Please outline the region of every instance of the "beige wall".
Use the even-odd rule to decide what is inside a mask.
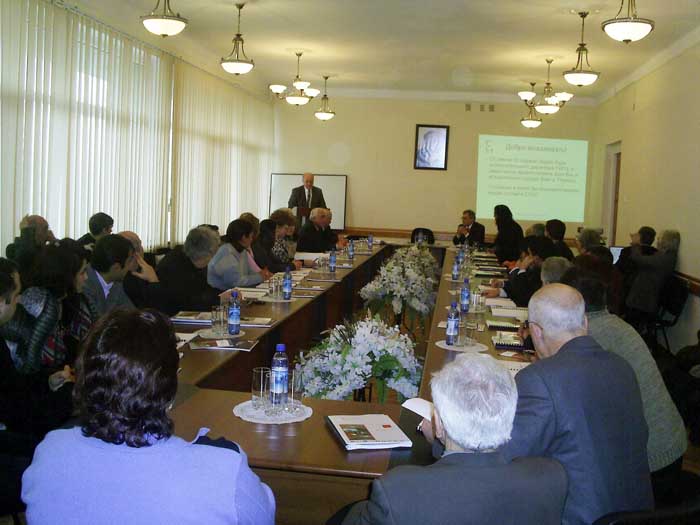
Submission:
[[[635,231],[642,225],[651,225],[659,232],[664,229],[678,229],[682,236],[679,271],[700,278],[700,233],[698,203],[700,191],[700,96],[697,89],[700,78],[700,45],[686,51],[657,70],[631,85],[597,108],[594,132],[593,170],[596,180],[603,180],[606,145],[621,141],[622,160],[617,228],[617,242],[627,244],[629,232]],[[678,347],[696,341],[695,333],[700,327],[700,299],[692,296],[679,327],[675,330],[672,346]]]
[[[459,221],[463,208],[474,208],[476,201],[476,177],[479,134],[495,134],[591,140],[594,121],[594,108],[570,106],[548,120],[537,130],[529,132],[519,124],[526,108],[521,104],[495,104],[495,112],[480,112],[480,103],[472,104],[472,112],[465,112],[465,103],[406,100],[332,98],[332,105],[337,114],[336,119],[323,123],[313,117],[314,108],[294,108],[280,101],[276,109],[276,124],[278,152],[278,171],[348,174],[347,225],[354,227],[378,227],[408,229],[418,226],[426,226],[438,231],[451,231]],[[413,170],[416,124],[450,125],[448,171]],[[600,224],[599,185],[592,184],[586,214],[595,224]],[[492,210],[477,210],[477,214],[491,217]],[[485,221],[488,231],[494,231],[492,220]]]

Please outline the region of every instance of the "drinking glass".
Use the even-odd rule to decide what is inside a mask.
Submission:
[[[214,334],[218,336],[222,336],[227,334],[227,308],[222,305],[212,306],[211,314],[212,316],[212,330]]]
[[[252,386],[252,404],[254,409],[259,410],[264,409],[269,400],[268,394],[269,390],[270,368],[266,367],[253,367]]]
[[[288,388],[287,405],[285,406],[285,410],[290,413],[295,414],[299,413],[302,409],[302,400],[304,391],[303,388],[303,382],[301,370],[291,369],[290,368],[288,382]]]

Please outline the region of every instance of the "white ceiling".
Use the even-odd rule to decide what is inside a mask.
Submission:
[[[222,71],[218,59],[229,54],[235,27],[234,0],[171,0],[172,8],[189,19],[189,25],[181,35],[164,39],[151,35],[142,26],[138,17],[152,10],[156,0],[72,0],[79,10],[141,40],[149,42],[250,91],[263,93],[269,83],[290,83],[296,69],[294,50],[306,50],[302,62],[302,76],[320,88],[322,74],[330,74],[329,93],[356,90],[388,90],[442,92],[482,92],[511,94],[526,87],[528,81],[543,82],[546,74],[545,57],[554,57],[553,76],[554,88],[566,88],[580,97],[598,97],[657,54],[700,26],[700,3],[696,0],[638,0],[638,15],[656,20],[656,28],[647,39],[627,45],[610,40],[600,29],[600,22],[615,15],[620,2],[611,0],[249,0],[243,10],[242,28],[247,54],[257,65],[251,74],[234,78]],[[581,21],[571,10],[590,10],[586,33],[591,67],[603,73],[597,83],[588,88],[567,87],[560,73],[574,66]]]

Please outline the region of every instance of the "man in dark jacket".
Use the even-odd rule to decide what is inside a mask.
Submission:
[[[574,257],[573,253],[566,243],[564,239],[566,231],[566,227],[565,223],[557,219],[553,219],[546,222],[545,227],[545,235],[551,239],[555,248],[555,255],[558,256],[563,257],[570,261],[573,261]]]
[[[579,292],[567,285],[553,284],[544,287],[533,296],[529,304],[530,331],[539,360],[519,372],[516,376],[518,403],[511,440],[504,449],[508,458],[542,456],[558,460],[564,467],[568,476],[568,491],[562,522],[566,525],[589,524],[611,512],[653,509],[654,505],[647,455],[648,431],[643,412],[640,390],[633,370],[623,358],[605,350],[588,335],[584,300]]]
[[[485,227],[476,221],[476,213],[472,210],[468,209],[463,211],[462,218],[462,222],[458,227],[456,235],[453,238],[453,244],[458,245],[463,245],[466,241],[470,244],[479,246],[484,244],[485,240]]]

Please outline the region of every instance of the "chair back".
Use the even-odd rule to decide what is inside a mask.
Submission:
[[[432,230],[427,228],[419,227],[413,230],[411,234],[411,242],[414,243],[416,242],[416,239],[419,232],[422,232],[426,243],[429,244],[434,244],[435,240],[434,234]]]
[[[652,511],[632,512],[622,512],[609,514],[595,521],[593,525],[692,525],[700,523],[700,497],[696,496],[694,499],[683,504],[672,507]]]
[[[661,314],[667,313],[676,318],[680,316],[687,301],[689,294],[689,289],[686,281],[672,274],[667,280],[661,292],[660,302]]]

